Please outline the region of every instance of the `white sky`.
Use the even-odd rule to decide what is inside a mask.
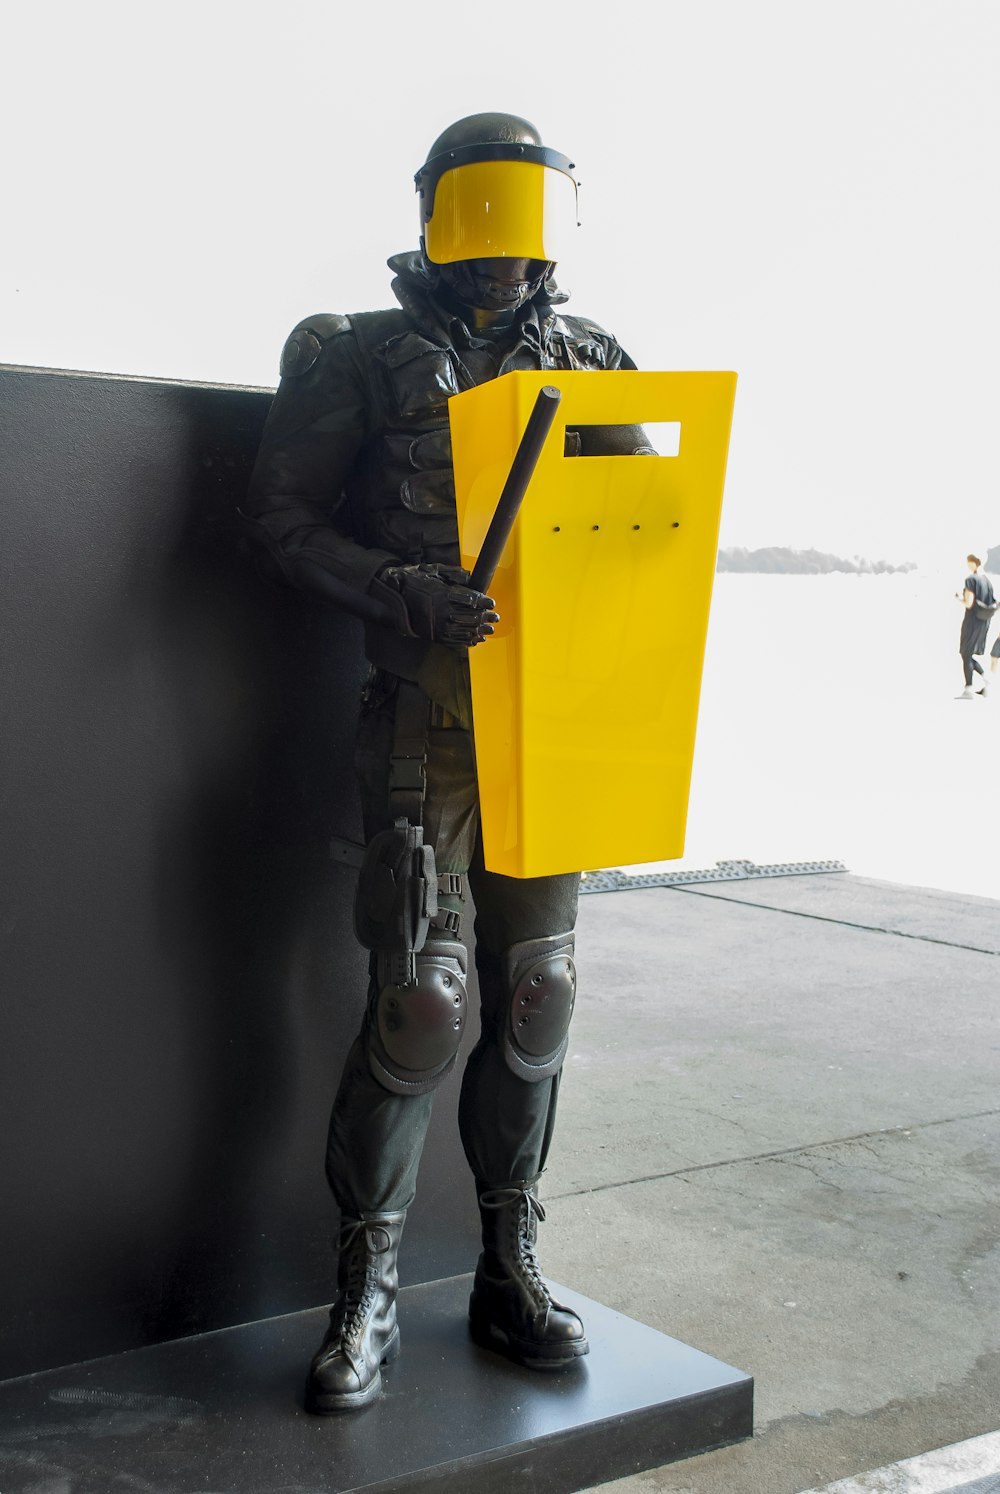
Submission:
[[[722,543],[797,545],[961,568],[965,550],[1000,543],[996,471],[1000,92],[1000,6],[993,0],[663,0],[511,6],[506,34],[500,6],[449,0],[429,4],[180,0],[168,5],[36,1],[8,11],[0,79],[5,225],[0,241],[0,358],[7,362],[232,383],[273,384],[282,339],[303,315],[391,304],[385,258],[418,242],[412,176],[441,128],[466,113],[504,108],[527,116],[579,166],[583,228],[562,276],[574,310],[604,323],[644,368],[735,368],[739,376]]]

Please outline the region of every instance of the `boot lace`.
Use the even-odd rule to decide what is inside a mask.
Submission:
[[[366,1319],[377,1295],[379,1259],[390,1248],[391,1240],[384,1227],[372,1226],[365,1220],[357,1220],[341,1229],[339,1247],[342,1257],[346,1256],[347,1270],[346,1279],[341,1298],[337,1305],[341,1339],[345,1346],[357,1349],[363,1335]]]
[[[552,1300],[542,1274],[536,1251],[537,1225],[545,1220],[546,1214],[543,1206],[535,1194],[515,1184],[485,1191],[478,1198],[483,1209],[500,1210],[510,1205],[519,1204],[515,1218],[517,1256],[526,1281],[534,1290],[542,1306],[550,1306]]]

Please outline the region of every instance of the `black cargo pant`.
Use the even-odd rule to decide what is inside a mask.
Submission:
[[[579,881],[578,874],[519,879],[488,871],[483,862],[473,744],[470,733],[458,726],[429,729],[423,821],[425,842],[434,846],[438,873],[453,872],[466,876],[475,906],[476,965],[481,993],[481,1034],[466,1063],[459,1104],[459,1127],[464,1150],[475,1179],[492,1187],[534,1177],[542,1170],[553,1130],[560,1074],[530,1083],[514,1074],[505,1061],[498,1041],[509,1013],[503,952],[520,941],[568,932],[575,927]],[[327,1175],[337,1202],[346,1215],[406,1209],[414,1197],[418,1166],[432,1110],[433,1094],[398,1095],[383,1088],[369,1071],[364,1033],[372,1020],[375,991],[371,991],[362,1030],[349,1051],[332,1111],[327,1148]],[[389,766],[392,749],[395,696],[376,701],[361,714],[355,761],[361,790],[366,838],[390,827]],[[460,910],[460,899],[441,897],[442,906]]]

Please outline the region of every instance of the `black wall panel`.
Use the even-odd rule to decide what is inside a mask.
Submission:
[[[362,662],[360,628],[350,619],[259,578],[234,522],[270,399],[263,391],[0,368],[0,1376],[8,1376],[329,1301],[335,1212],[322,1171],[326,1122],[339,1068],[364,1003],[365,961],[350,932],[354,873],[330,861],[330,835],[360,836],[350,756]],[[400,1262],[405,1285],[471,1269],[476,1251],[472,1192],[455,1130],[456,1078],[442,1090]]]

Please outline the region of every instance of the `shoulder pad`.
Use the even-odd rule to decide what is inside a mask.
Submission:
[[[308,371],[316,362],[323,344],[332,338],[350,331],[351,325],[348,317],[337,314],[320,314],[301,321],[293,330],[283,348],[280,364],[280,373],[282,378],[298,376]]]
[[[306,318],[294,327],[293,332],[307,330],[313,332],[323,343],[333,337],[351,331],[351,319],[344,315],[333,313],[323,313]]]

